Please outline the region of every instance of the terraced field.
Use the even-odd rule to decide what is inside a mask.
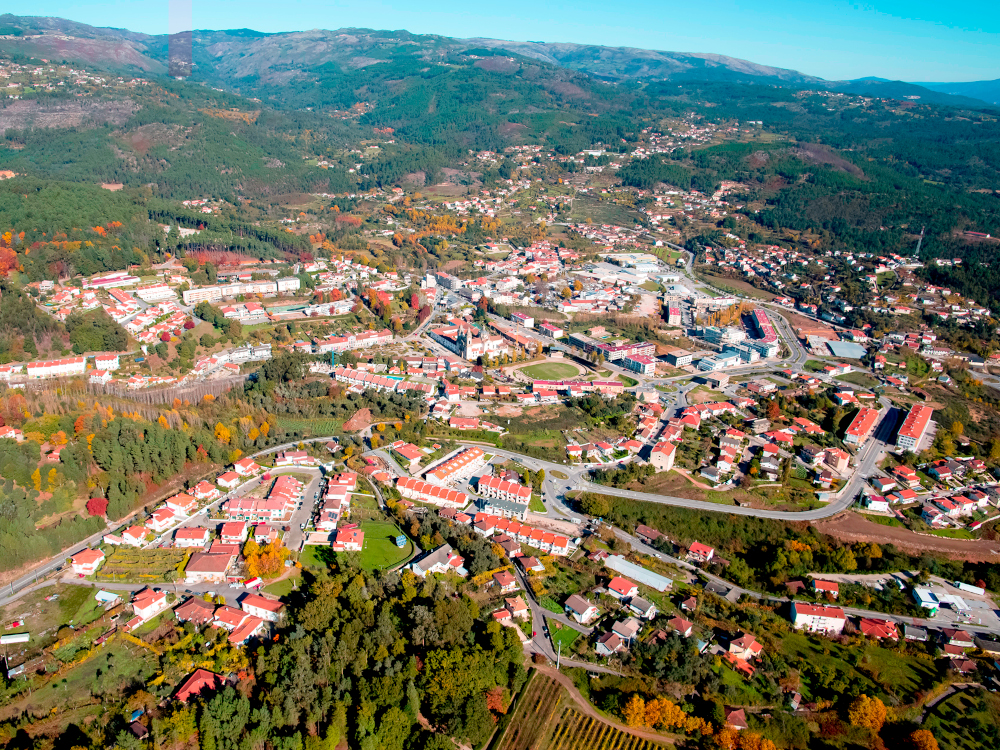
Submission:
[[[597,718],[584,714],[577,706],[566,690],[556,680],[541,674],[536,674],[519,702],[506,731],[493,743],[492,750],[653,750],[666,747],[663,744],[628,733]]]

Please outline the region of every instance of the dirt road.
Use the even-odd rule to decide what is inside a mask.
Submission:
[[[883,543],[891,543],[907,553],[919,555],[926,551],[972,562],[996,562],[1000,553],[1000,542],[981,540],[954,539],[916,533],[904,528],[873,523],[864,519],[856,514],[848,512],[814,523],[817,529],[821,532],[842,540],[855,542],[859,541]]]

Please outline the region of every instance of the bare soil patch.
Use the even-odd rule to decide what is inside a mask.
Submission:
[[[479,68],[490,72],[511,73],[517,71],[521,66],[512,59],[501,57],[491,57],[475,61],[475,66]]]
[[[808,143],[803,143],[793,152],[801,159],[811,163],[827,165],[865,180],[865,174],[859,167],[840,156],[829,147],[822,144]]]
[[[501,134],[507,136],[520,133],[521,132],[528,129],[527,126],[521,123],[515,123],[507,122],[500,126],[499,130]]]
[[[900,527],[886,526],[870,522],[853,513],[843,513],[837,516],[814,524],[819,531],[842,540],[856,542],[860,541],[882,543],[889,542],[908,553],[919,555],[926,551],[972,562],[995,562],[1000,551],[1000,543],[994,541],[980,540],[953,539],[921,534]]]
[[[372,417],[370,409],[364,408],[355,413],[348,421],[344,423],[343,428],[345,432],[361,431],[368,427],[372,421]]]
[[[499,407],[496,411],[496,415],[502,417],[512,417],[521,416],[523,412],[523,408],[517,405],[506,404]]]
[[[482,411],[477,404],[469,402],[460,402],[458,409],[458,414],[463,417],[475,417],[481,414]]]

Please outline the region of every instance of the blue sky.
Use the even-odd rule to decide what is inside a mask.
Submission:
[[[261,0],[105,0],[36,0],[19,12],[63,17],[97,26],[114,26],[154,34],[168,31],[172,5],[175,20],[184,18],[189,5],[194,29],[250,28],[270,32],[353,26],[458,36],[628,46],[674,51],[718,53],[832,79],[874,76],[911,81],[968,81],[1000,78],[1000,12],[995,1],[972,0],[955,4],[924,0],[855,3],[838,0],[746,2],[719,1],[712,3],[669,0],[634,0],[622,3],[592,0],[506,0],[490,3],[465,0],[350,0],[269,2]]]

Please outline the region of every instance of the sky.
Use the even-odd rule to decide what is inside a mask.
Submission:
[[[461,0],[310,0],[277,2],[260,0],[34,0],[19,13],[61,17],[96,26],[112,26],[152,34],[181,30],[186,26],[201,29],[249,28],[266,32],[353,27],[396,29],[455,37],[473,37],[626,46],[670,51],[716,53],[835,80],[872,76],[915,82],[992,80],[1000,78],[1000,12],[995,1],[971,0],[955,5],[934,0],[847,2],[840,0],[737,2],[721,0],[711,3],[670,0],[630,0],[620,4],[603,0],[506,0],[490,3]]]

